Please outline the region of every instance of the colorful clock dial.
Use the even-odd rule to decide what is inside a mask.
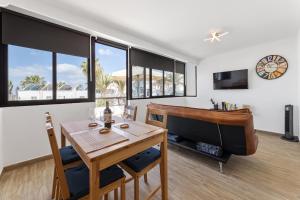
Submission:
[[[256,68],[256,72],[261,78],[269,80],[276,79],[280,77],[287,71],[288,65],[287,61],[284,57],[277,55],[270,55],[263,58],[257,63]]]

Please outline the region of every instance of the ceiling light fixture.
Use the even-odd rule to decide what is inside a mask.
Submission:
[[[210,41],[211,42],[217,41],[220,42],[222,37],[230,33],[228,32],[222,32],[224,33],[218,32],[211,32],[210,35],[212,35],[208,38],[206,38],[205,37],[204,42]]]

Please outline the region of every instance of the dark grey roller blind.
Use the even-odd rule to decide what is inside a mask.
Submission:
[[[130,61],[132,66],[138,66],[147,67],[155,69],[169,71],[173,71],[174,69],[174,60],[169,58],[152,53],[138,49],[134,48],[131,48],[130,51]]]
[[[183,73],[184,75],[185,71],[185,63],[184,62],[176,61],[175,62],[175,72],[179,73]]]
[[[2,37],[1,39],[3,44],[9,44],[44,50],[49,51],[67,54],[84,57],[90,57],[90,38],[88,34],[83,33],[58,25],[38,19],[21,14],[5,9],[1,9],[2,21]]]

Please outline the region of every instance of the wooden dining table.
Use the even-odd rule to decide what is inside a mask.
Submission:
[[[117,117],[113,117],[115,123],[113,124],[110,132],[106,134],[100,134],[99,130],[105,126],[102,121],[96,121],[99,125],[95,127],[91,128],[87,125],[91,122],[88,120],[65,122],[61,123],[61,145],[62,147],[66,145],[66,138],[73,147],[89,169],[89,179],[90,183],[89,200],[95,200],[99,198],[99,187],[100,179],[99,172],[104,169],[120,162],[140,152],[158,144],[161,144],[161,157],[162,159],[160,167],[161,188],[162,200],[168,200],[168,178],[167,155],[167,132],[165,129],[146,124],[141,122],[131,121],[127,122],[130,128],[128,130],[120,128],[120,126],[123,122],[121,118]]]

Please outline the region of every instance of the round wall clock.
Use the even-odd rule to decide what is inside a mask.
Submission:
[[[277,55],[270,55],[263,58],[257,63],[256,68],[256,72],[261,78],[269,80],[276,79],[280,77],[286,72],[288,68],[288,64],[286,59],[284,57]]]

